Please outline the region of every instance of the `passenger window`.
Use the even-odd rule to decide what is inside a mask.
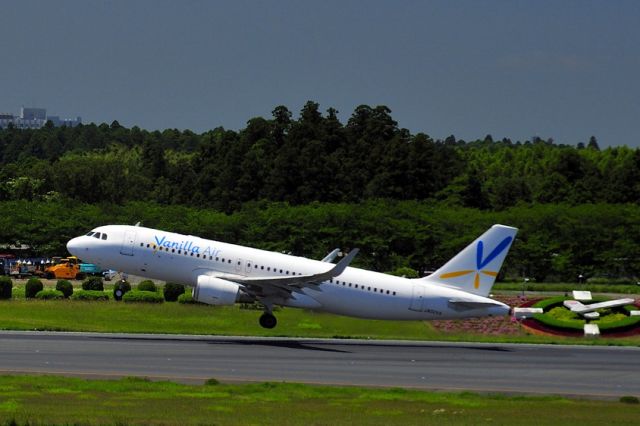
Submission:
[[[223,257],[222,260],[223,264],[225,261],[225,259]]]
[[[172,253],[175,253],[175,249],[172,249]]]

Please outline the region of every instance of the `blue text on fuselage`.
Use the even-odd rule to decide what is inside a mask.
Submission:
[[[182,250],[196,254],[201,254],[205,256],[218,256],[221,251],[211,246],[202,247],[196,244],[189,240],[183,241],[174,241],[167,239],[165,235],[160,238],[158,236],[154,236],[155,241],[158,246],[173,249]]]

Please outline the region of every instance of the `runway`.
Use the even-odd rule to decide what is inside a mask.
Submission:
[[[266,381],[415,388],[429,390],[437,390],[570,395],[598,398],[613,398],[625,395],[640,395],[640,348],[424,342],[231,337],[168,335],[148,335],[1,331],[0,336],[0,374],[30,373],[43,374],[58,374],[94,378],[137,376],[199,384],[210,378],[231,382]]]

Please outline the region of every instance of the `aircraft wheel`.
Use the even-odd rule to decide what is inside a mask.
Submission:
[[[271,329],[275,327],[277,323],[277,319],[276,318],[273,314],[269,313],[266,313],[262,314],[259,320],[260,325],[264,328]]]

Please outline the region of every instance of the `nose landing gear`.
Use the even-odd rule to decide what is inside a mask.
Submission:
[[[259,318],[259,322],[262,327],[267,329],[271,329],[275,327],[277,323],[277,319],[276,318],[272,313],[268,312],[264,312]]]

